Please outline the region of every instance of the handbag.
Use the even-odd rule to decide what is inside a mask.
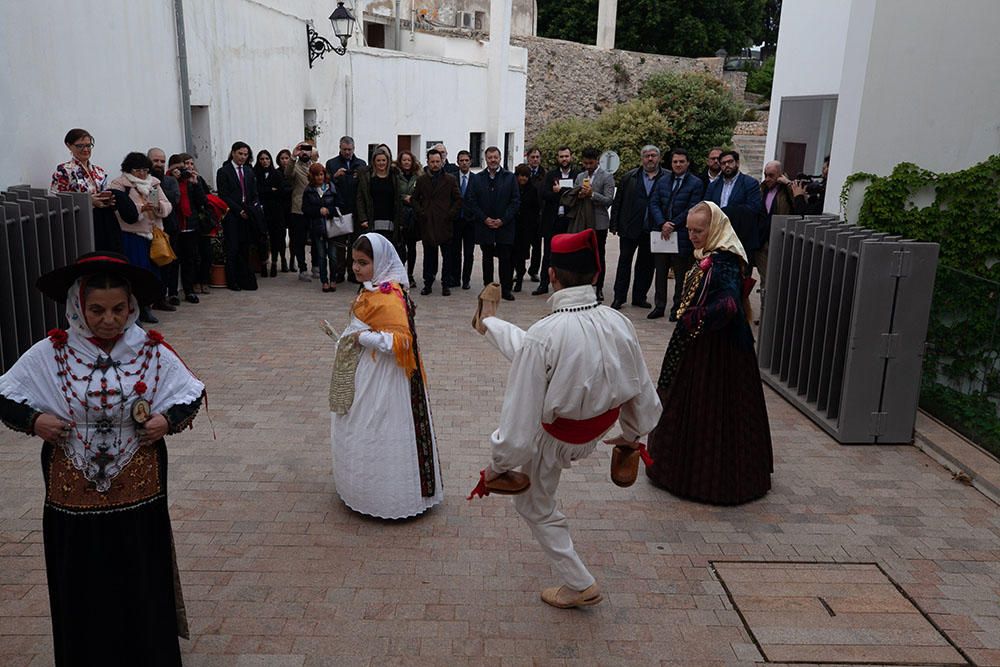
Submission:
[[[165,266],[177,260],[177,256],[172,248],[167,234],[159,227],[153,226],[152,231],[153,236],[150,247],[150,259],[159,267]]]
[[[325,220],[326,230],[326,234],[328,238],[332,238],[353,233],[354,229],[353,224],[353,214],[349,213],[341,213],[339,209],[335,208],[335,214]]]

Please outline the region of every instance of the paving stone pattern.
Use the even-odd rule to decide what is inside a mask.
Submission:
[[[580,552],[605,589],[606,602],[585,611],[559,611],[539,602],[539,589],[554,582],[552,571],[507,498],[464,499],[488,457],[488,436],[498,420],[508,365],[469,325],[477,290],[414,297],[446,490],[445,504],[412,521],[390,522],[360,517],[341,504],[332,485],[327,394],[333,347],[316,322],[345,323],[352,292],[345,286],[330,295],[281,273],[252,294],[216,290],[196,306],[184,305],[158,327],[209,387],[209,402],[193,429],[168,440],[171,512],[193,639],[181,642],[186,665],[747,665],[764,660],[712,569],[712,561],[877,562],[975,664],[1000,666],[1000,510],[912,446],[842,447],[766,388],[775,450],[774,488],[766,498],[744,507],[719,508],[682,501],[649,485],[643,476],[628,490],[610,484],[606,448],[565,472],[559,494]],[[51,664],[50,624],[41,540],[42,489],[38,441],[4,430],[0,432],[0,664]],[[644,311],[629,307],[655,378],[671,329],[666,320],[647,321]],[[515,303],[501,302],[502,314],[525,328],[546,312],[544,298],[521,293]],[[792,581],[776,581],[766,589],[779,597],[803,597]],[[789,618],[784,627],[810,629]],[[617,244],[611,240],[608,257],[614,262]]]

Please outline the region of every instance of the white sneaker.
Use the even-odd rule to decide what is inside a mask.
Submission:
[[[306,282],[312,282],[312,279],[307,272],[303,271],[301,271],[298,277],[299,281]]]

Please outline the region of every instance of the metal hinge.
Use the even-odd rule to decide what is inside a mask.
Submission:
[[[895,357],[895,349],[898,345],[899,335],[898,333],[881,333],[881,339],[879,357],[887,359]]]
[[[884,412],[871,412],[871,422],[870,435],[879,436],[884,432],[888,413]]]
[[[911,270],[911,262],[912,264],[911,252],[907,250],[897,250],[893,252],[893,260],[890,267],[890,276],[897,277],[903,277],[908,276]]]

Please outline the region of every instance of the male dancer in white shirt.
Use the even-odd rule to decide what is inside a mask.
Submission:
[[[661,412],[661,405],[646,366],[631,321],[617,311],[598,304],[593,283],[599,267],[597,237],[591,229],[579,233],[553,236],[549,279],[556,292],[548,299],[553,312],[525,331],[495,316],[495,302],[483,301],[481,320],[487,338],[512,362],[498,429],[491,436],[492,460],[480,485],[490,482],[518,467],[530,478],[530,488],[514,498],[514,505],[553,564],[562,585],[542,590],[541,599],[554,607],[565,608],[593,605],[603,600],[600,588],[574,549],[566,517],[558,510],[555,496],[562,469],[592,453],[600,439],[618,421],[623,434],[605,442],[631,449],[639,448],[638,440],[654,429]]]

